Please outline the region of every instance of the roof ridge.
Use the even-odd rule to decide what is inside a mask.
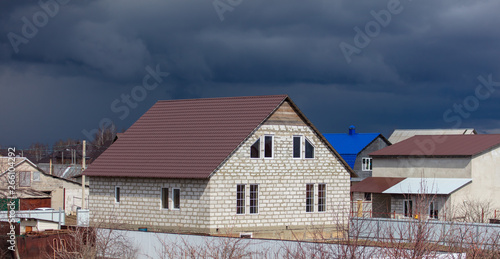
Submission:
[[[225,99],[223,100],[236,99],[249,99],[266,98],[270,98],[283,97],[283,99],[290,97],[286,94],[280,94],[278,95],[270,95],[250,96],[245,96],[225,97],[215,97],[197,98],[181,99],[161,100],[156,101],[159,102],[167,102],[194,101],[214,100],[220,100]]]

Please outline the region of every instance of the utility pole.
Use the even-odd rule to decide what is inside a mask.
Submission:
[[[86,165],[86,140],[83,140],[82,160],[82,201],[81,208],[84,209],[85,201],[85,176],[83,173],[85,169]]]

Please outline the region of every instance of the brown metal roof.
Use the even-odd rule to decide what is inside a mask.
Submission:
[[[498,146],[500,145],[500,134],[480,134],[478,135],[425,135],[416,136],[374,152],[369,154],[371,156],[452,156],[473,156]]]
[[[83,173],[90,176],[156,177],[167,178],[208,178],[213,171],[265,120],[289,97],[285,95],[268,96],[219,98],[159,101],[123,134],[99,157]]]
[[[406,178],[384,177],[369,177],[351,187],[351,192],[362,192],[377,193],[381,193],[391,187],[397,184],[405,179]]]

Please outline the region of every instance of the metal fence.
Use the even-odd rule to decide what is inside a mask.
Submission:
[[[500,225],[494,224],[470,223],[452,222],[431,220],[395,219],[373,218],[351,218],[350,222],[349,233],[350,238],[365,239],[377,241],[389,241],[413,242],[418,238],[428,241],[450,246],[461,244],[475,244],[483,246],[491,246],[500,247]]]
[[[10,215],[13,215],[16,222],[20,222],[22,218],[23,219],[33,219],[44,220],[54,222],[58,222],[60,226],[65,224],[65,214],[63,210],[49,210],[45,211],[41,210],[26,210],[24,211],[16,211]],[[8,211],[0,211],[0,221],[9,221],[9,216]]]
[[[89,225],[89,210],[87,209],[78,209],[77,212],[77,226],[82,227],[88,227]]]
[[[314,257],[323,258],[380,258],[386,259],[387,250],[392,248],[368,247],[369,246],[353,248],[343,245],[319,242],[290,241],[262,239],[255,239],[209,236],[190,235],[120,230],[98,229],[98,234],[107,237],[120,245],[113,248],[110,241],[108,252],[116,255],[117,250],[123,249],[123,243],[128,248],[135,248],[136,252],[133,258],[257,258],[261,259],[272,258],[310,258]],[[450,259],[465,259],[465,254],[453,253],[433,253],[431,258]],[[101,256],[107,256],[102,253]]]

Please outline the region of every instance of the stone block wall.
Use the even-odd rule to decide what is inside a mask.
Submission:
[[[89,202],[91,217],[94,225],[105,224],[112,224],[120,228],[129,228],[134,229],[146,227],[150,230],[157,230],[189,232],[204,232],[208,228],[209,208],[209,198],[207,186],[208,180],[176,179],[130,178],[90,177],[90,198]],[[169,188],[169,209],[162,209],[161,188]],[[173,209],[172,188],[180,188],[180,209]],[[120,203],[115,203],[115,187],[120,187]]]
[[[270,229],[305,228],[309,227],[332,226],[339,222],[347,222],[349,208],[350,174],[334,155],[308,126],[284,125],[262,125],[233,155],[211,178],[209,183],[210,195],[210,227],[212,232],[217,229],[240,231],[251,231],[259,228]],[[264,158],[250,158],[250,148],[257,139],[266,135],[274,135],[274,157],[270,159]],[[297,135],[301,135],[308,139],[315,147],[314,158],[310,159],[303,158],[299,159],[293,158],[293,137]],[[259,214],[249,214],[249,184],[259,184]],[[238,184],[246,184],[245,214],[241,215],[236,213],[236,190]],[[306,212],[306,184],[314,184],[314,212]],[[326,184],[326,212],[318,212],[318,184]]]

